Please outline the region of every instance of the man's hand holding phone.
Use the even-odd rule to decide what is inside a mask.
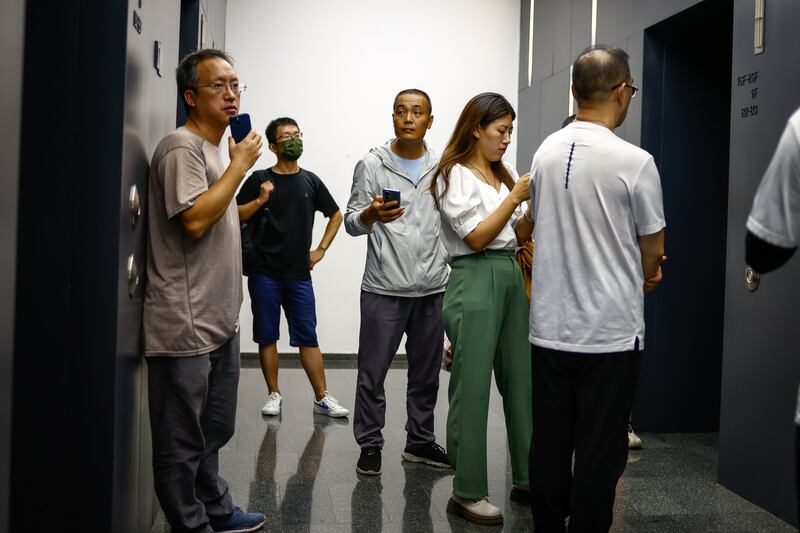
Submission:
[[[374,200],[365,212],[367,219],[363,222],[369,222],[371,226],[374,222],[388,223],[392,222],[404,214],[404,208],[399,205],[399,201],[395,200],[389,201],[385,201],[382,195],[374,196]]]
[[[243,176],[255,163],[261,155],[261,151],[263,144],[262,137],[253,130],[250,131],[240,143],[235,143],[232,137],[228,138],[229,155],[231,160],[231,166],[236,166]]]

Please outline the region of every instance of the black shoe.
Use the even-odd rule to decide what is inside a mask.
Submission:
[[[402,459],[411,462],[422,463],[441,468],[450,468],[450,464],[445,450],[441,446],[434,442],[427,444],[411,448],[407,447],[401,454]]]
[[[360,456],[357,463],[356,472],[365,475],[380,475],[381,471],[381,449],[378,447],[369,447],[365,448],[362,448]]]
[[[523,504],[530,505],[531,503],[531,495],[529,487],[521,487],[514,485],[510,493],[510,500]]]

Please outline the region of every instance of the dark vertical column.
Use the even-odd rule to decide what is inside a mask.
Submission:
[[[181,0],[180,11],[180,31],[178,60],[198,47],[199,40],[200,0]],[[176,103],[177,107],[176,123],[176,127],[182,126],[186,121],[187,116],[180,95],[178,95]]]
[[[120,157],[121,149],[127,8],[124,4],[90,0],[75,3],[57,3],[26,19],[21,145],[12,440],[11,530],[30,530],[32,517],[54,517],[64,524],[78,524],[87,531],[109,531],[111,515],[115,369],[116,305]]]
[[[9,524],[9,492],[11,440],[13,345],[14,337],[14,316],[16,268],[17,214],[19,175],[19,160],[22,96],[22,85],[25,15],[25,0],[11,0],[4,4],[3,16],[0,20],[0,49],[4,50],[0,61],[7,80],[4,90],[4,96],[0,101],[0,113],[5,119],[5,125],[0,131],[0,159],[3,163],[3,176],[0,180],[0,249],[4,251],[0,256],[0,531],[7,531]]]
[[[728,188],[731,9],[730,1],[707,1],[696,5],[646,30],[643,93],[642,147],[653,155],[661,175],[666,219],[666,249],[669,259],[664,266],[665,278],[661,286],[645,299],[647,329],[642,373],[634,413],[635,427],[652,431],[713,431],[718,430],[723,332],[726,222]],[[703,28],[716,26],[715,39],[705,39]]]
[[[52,515],[66,517],[67,504],[62,489],[69,479],[66,459],[76,446],[74,441],[84,439],[67,423],[72,409],[81,407],[72,402],[69,374],[69,287],[72,199],[72,184],[74,177],[74,131],[76,116],[77,7],[69,3],[59,3],[50,7],[47,18],[40,15],[26,17],[19,189],[13,384],[12,454],[10,530],[25,530],[27,518],[38,515],[33,502],[49,501]],[[58,42],[58,61],[52,60],[51,42]],[[51,438],[55,435],[63,436],[57,442]]]

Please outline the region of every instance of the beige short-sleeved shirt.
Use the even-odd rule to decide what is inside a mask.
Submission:
[[[219,149],[184,126],[166,136],[156,148],[150,167],[148,198],[148,239],[147,280],[144,303],[144,340],[146,356],[187,356],[208,353],[222,345],[234,335],[238,327],[238,317],[242,299],[242,272],[239,222],[236,202],[232,199],[223,217],[197,240],[184,231],[179,214],[193,205],[197,198],[219,179],[225,169]]]

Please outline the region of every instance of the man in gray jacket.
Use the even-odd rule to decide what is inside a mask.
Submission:
[[[440,219],[428,190],[439,159],[424,143],[424,137],[433,122],[430,97],[419,89],[407,89],[399,93],[394,100],[393,121],[396,137],[383,146],[372,149],[355,167],[353,183],[344,221],[347,233],[354,236],[368,235],[368,249],[360,299],[361,314],[357,385],[353,427],[356,440],[362,450],[356,469],[359,474],[378,475],[381,471],[382,430],[385,420],[385,400],[384,381],[404,332],[407,336],[406,348],[408,363],[406,446],[401,455],[404,460],[445,468],[449,467],[445,450],[435,442],[433,413],[437,398],[443,343],[442,304],[448,273],[446,252],[439,238]],[[399,191],[401,201],[384,201],[383,192],[386,188]]]

